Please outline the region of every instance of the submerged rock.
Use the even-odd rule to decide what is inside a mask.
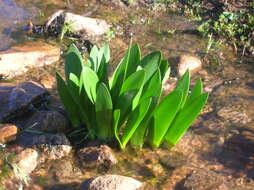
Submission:
[[[198,57],[190,55],[181,55],[179,59],[178,68],[178,72],[179,76],[181,76],[188,70],[192,73],[193,73],[198,70],[201,69],[202,65],[202,63],[200,59]]]
[[[0,125],[0,143],[6,143],[11,142],[16,140],[16,137],[18,129],[17,126],[10,124],[3,124],[5,125]]]
[[[80,159],[81,163],[84,168],[93,168],[97,167],[102,166],[106,168],[110,168],[117,163],[117,159],[115,157],[111,148],[105,145],[102,145],[98,147],[95,146],[91,147],[87,147],[82,149],[78,151],[78,155]]]
[[[206,170],[199,170],[194,172],[187,178],[187,179],[184,183],[184,188],[187,190],[191,190],[195,189],[200,190],[229,190],[229,184],[227,184],[227,182],[226,177],[222,175],[212,171]]]
[[[15,165],[20,169],[22,173],[27,174],[31,173],[37,166],[38,164],[38,157],[39,155],[37,151],[33,149],[29,148],[27,148],[19,153],[15,158],[14,162],[12,164],[14,168],[15,166],[13,165]]]
[[[25,82],[16,85],[10,84],[6,84],[4,83],[0,84],[0,102],[1,106],[0,111],[0,122],[5,122],[15,118],[22,115],[26,112],[30,111],[34,106],[37,106],[47,101],[49,94],[45,89],[38,84],[34,82]]]
[[[82,185],[81,188],[81,190],[127,190],[125,189],[132,190],[136,190],[141,189],[143,184],[141,182],[129,177],[122,176],[118,175],[105,175],[101,176],[86,180]]]
[[[60,48],[45,43],[39,42],[28,42],[26,43],[18,46],[14,46],[9,49],[5,51],[0,51],[0,75],[11,77],[21,74],[29,70],[27,69],[29,68],[42,66],[51,64],[58,61],[60,57]]]
[[[56,160],[68,155],[72,149],[72,146],[71,146],[69,141],[66,136],[62,133],[56,134],[47,134],[47,133],[36,134],[32,132],[31,133],[25,132],[24,133],[20,135],[17,139],[17,144],[27,147],[32,147],[40,152],[41,154],[40,160],[43,162],[46,160]],[[40,131],[36,132],[40,133]]]

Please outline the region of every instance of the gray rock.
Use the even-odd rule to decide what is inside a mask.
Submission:
[[[68,155],[72,149],[72,148],[69,141],[66,136],[62,133],[56,134],[44,134],[46,133],[41,134],[37,134],[25,132],[26,133],[21,134],[17,139],[17,144],[27,147],[32,147],[37,150],[41,153],[41,158],[39,159],[43,162],[46,160],[52,160],[59,159],[63,157]]]
[[[86,180],[81,186],[81,190],[128,190],[136,190],[141,189],[143,184],[141,182],[129,177],[122,176],[118,175],[104,175],[102,176],[101,176]]]
[[[70,23],[71,27],[71,32],[79,34],[82,34],[80,33],[90,36],[99,36],[105,34],[108,30],[109,32],[110,26],[104,20],[87,17],[71,13],[67,12],[66,14],[63,10],[59,10],[50,17],[49,18],[46,24],[46,29],[50,27],[51,23],[54,23],[54,20],[60,17],[64,20],[65,23]]]
[[[66,156],[71,152],[72,148],[70,145],[54,145],[42,144],[40,145],[36,145],[35,147],[42,155],[40,159],[41,162],[44,162],[46,160],[55,160],[60,159]]]
[[[100,145],[102,146],[96,147],[97,146],[87,147],[82,149],[78,151],[78,157],[80,158],[81,164],[84,168],[93,168],[101,166],[106,168],[110,168],[111,167],[117,163],[117,159],[115,157],[111,148],[105,145]]]
[[[26,112],[30,111],[33,106],[40,104],[46,101],[49,94],[45,89],[38,84],[34,82],[26,82],[15,85],[3,83],[0,84],[0,102],[1,106],[0,111],[0,122],[5,122],[9,120],[22,115]]]
[[[67,131],[69,126],[69,122],[65,116],[57,111],[51,110],[53,111],[38,111],[26,122],[25,127],[34,126],[33,129],[38,130],[43,132],[56,133],[63,133]]]
[[[17,155],[12,163],[13,167],[17,166],[19,168],[20,172],[26,174],[26,175],[30,173],[37,167],[38,163],[38,157],[39,155],[37,151],[33,149],[29,148],[27,148],[25,149],[19,153]]]

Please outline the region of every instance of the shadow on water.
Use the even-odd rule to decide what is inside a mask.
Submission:
[[[235,174],[236,176],[242,174],[246,174],[248,178],[253,179],[254,179],[254,130],[246,127],[242,127],[237,130],[235,134],[233,134],[230,138],[225,141],[223,146],[222,147],[222,151],[218,154],[217,155],[217,160],[224,165],[224,167],[231,169]]]

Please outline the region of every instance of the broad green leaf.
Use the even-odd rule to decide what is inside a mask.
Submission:
[[[133,105],[133,100],[137,94],[138,92],[138,90],[131,90],[133,91],[128,91],[120,95],[117,100],[115,108],[121,110],[120,121],[119,120],[120,125],[122,125],[126,119],[127,119],[129,114],[131,113]]]
[[[125,79],[126,73],[127,68],[129,60],[130,50],[132,48],[128,48],[128,49],[124,57],[119,64],[114,72],[112,77],[110,81],[109,80],[110,89],[113,101],[116,100],[119,95],[122,85]]]
[[[65,108],[70,120],[72,123],[73,127],[79,127],[81,124],[80,116],[79,114],[79,110],[76,108],[78,107],[73,98],[69,90],[64,81],[58,73],[56,73],[57,85],[58,92],[61,100]]]
[[[118,134],[119,134],[119,123],[120,115],[121,113],[119,109],[115,109],[117,110],[114,110],[113,115],[113,124],[114,134],[120,146],[121,148],[122,146],[122,144],[120,138]]]
[[[93,70],[88,67],[83,67],[82,74],[83,84],[86,92],[90,100],[93,104],[96,102],[96,92],[97,84],[99,80],[96,74]]]
[[[80,90],[80,82],[78,78],[75,74],[71,73],[70,74],[69,78],[68,87],[70,92],[73,97],[74,100],[75,98],[76,103],[81,103],[79,102],[80,100],[79,92]]]
[[[69,77],[71,72],[72,73],[78,77],[79,79],[82,69],[83,60],[81,55],[77,47],[73,44],[69,47],[69,48],[65,55],[65,75],[67,83],[68,83]]]
[[[139,46],[136,44],[132,46],[131,47],[129,58],[129,61],[127,67],[126,75],[125,78],[129,77],[132,74],[136,71],[139,64],[140,64],[141,54]]]
[[[157,71],[152,77],[146,84],[144,88],[143,89],[143,93],[140,101],[141,101],[149,97],[160,97],[162,88],[161,79],[160,71],[157,68]]]
[[[135,105],[139,101],[134,99],[137,97],[138,93],[143,87],[143,83],[145,75],[144,69],[139,71],[137,71],[131,75],[125,80],[121,89],[119,98],[117,100],[116,104],[116,108],[121,110],[121,116],[120,123],[122,123],[124,118],[126,117],[126,113],[131,111],[131,110]]]
[[[149,140],[152,145],[156,147],[159,147],[164,137],[167,132],[170,125],[174,119],[180,107],[182,99],[182,95],[183,96],[181,91],[173,91],[164,98],[155,109],[153,113],[152,119],[153,125],[152,123],[152,128],[149,129]]]
[[[89,56],[89,62],[91,69],[95,71],[96,73],[98,69],[99,60],[98,57],[99,51],[96,45],[94,45],[91,50]]]
[[[145,82],[146,83],[153,75],[157,70],[159,68],[161,61],[161,52],[157,51],[156,51],[154,52],[153,52],[149,54],[144,57],[143,58],[141,61],[140,65],[142,66],[146,73]]]
[[[112,102],[110,94],[105,84],[103,83],[102,83],[98,86],[97,93],[96,102],[95,106],[96,112],[96,125],[97,123],[96,131],[96,135],[102,140],[108,140],[112,138],[113,136],[113,132],[111,127],[112,117]]]
[[[121,89],[120,94],[124,93],[125,92],[134,90],[138,90],[142,87],[145,76],[145,72],[144,70],[141,70],[137,71],[128,77],[124,82]]]
[[[106,43],[101,49],[103,52],[104,58],[105,56],[106,63],[109,63],[110,59],[110,49],[108,45]]]
[[[166,84],[164,83],[168,80],[170,73],[171,70],[168,64],[168,61],[167,60],[163,60],[161,61],[160,70],[161,74],[162,84]]]
[[[179,112],[171,125],[165,137],[166,142],[170,143],[169,144],[174,146],[181,138],[192,123],[197,117],[202,109],[206,103],[208,98],[208,93],[204,93],[193,100],[189,105]]]
[[[97,74],[98,77],[100,82],[104,82],[105,83],[107,87],[109,87],[108,80],[108,62],[107,64],[106,59],[104,55],[103,54],[101,61]]]
[[[145,100],[131,113],[126,125],[123,131],[123,135],[121,139],[122,144],[121,147],[123,149],[125,149],[126,146],[132,136],[139,125],[142,121],[146,114],[149,108],[151,102],[151,98]]]
[[[182,91],[183,95],[183,96],[180,108],[183,108],[186,102],[188,95],[189,91],[190,79],[190,75],[188,70],[187,70],[184,75],[180,78],[175,89],[175,90],[179,90]]]
[[[190,95],[188,97],[186,102],[185,107],[189,105],[193,100],[202,94],[203,88],[201,79],[197,79],[193,88]]]
[[[146,114],[146,115],[138,127],[135,131],[135,132],[131,138],[131,145],[134,146],[141,148],[142,148],[143,145],[145,140],[147,128],[150,128],[151,123],[149,123],[151,115],[152,115],[153,111],[156,106],[158,101],[158,97],[152,97],[152,101],[149,107],[149,109]]]

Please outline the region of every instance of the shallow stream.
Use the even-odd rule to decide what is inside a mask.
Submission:
[[[0,5],[0,50],[5,49],[16,43],[21,43],[25,41],[34,40],[26,36],[22,29],[25,23],[31,20],[35,23],[42,23],[46,18],[60,8],[83,15],[91,10],[91,17],[102,18],[113,26],[111,32],[95,42],[97,44],[109,43],[112,50],[112,62],[117,63],[121,58],[128,45],[130,38],[140,44],[143,55],[148,52],[155,50],[161,50],[165,58],[169,58],[170,64],[174,65],[177,61],[177,57],[184,54],[189,54],[198,56],[202,59],[203,69],[193,76],[193,80],[198,77],[203,78],[205,90],[210,92],[209,102],[204,111],[178,145],[169,151],[166,147],[155,150],[148,148],[141,150],[128,150],[124,152],[114,150],[120,163],[108,171],[98,170],[92,170],[80,171],[75,163],[75,158],[69,158],[45,164],[32,173],[32,185],[27,189],[34,189],[36,184],[46,189],[74,189],[82,180],[104,173],[111,173],[129,176],[147,183],[147,189],[184,189],[185,180],[194,172],[207,171],[212,171],[224,177],[227,181],[231,189],[245,190],[247,186],[254,189],[254,63],[253,57],[239,57],[235,56],[233,49],[223,44],[212,49],[206,54],[208,40],[200,37],[195,30],[198,23],[175,13],[170,12],[155,6],[152,11],[138,6],[130,8],[112,5],[111,1],[100,3],[93,1],[77,0],[73,1],[51,0],[1,0]],[[63,63],[61,61],[51,66],[32,69],[26,74],[13,78],[15,82],[30,80],[41,82],[45,80],[54,81],[55,71],[63,72]],[[55,99],[58,99],[54,84],[50,91]],[[67,168],[66,172],[56,170],[63,164]],[[212,180],[204,176],[201,180]],[[172,76],[176,77],[174,71]],[[169,84],[174,81],[170,79]],[[68,177],[68,172],[72,174]]]

